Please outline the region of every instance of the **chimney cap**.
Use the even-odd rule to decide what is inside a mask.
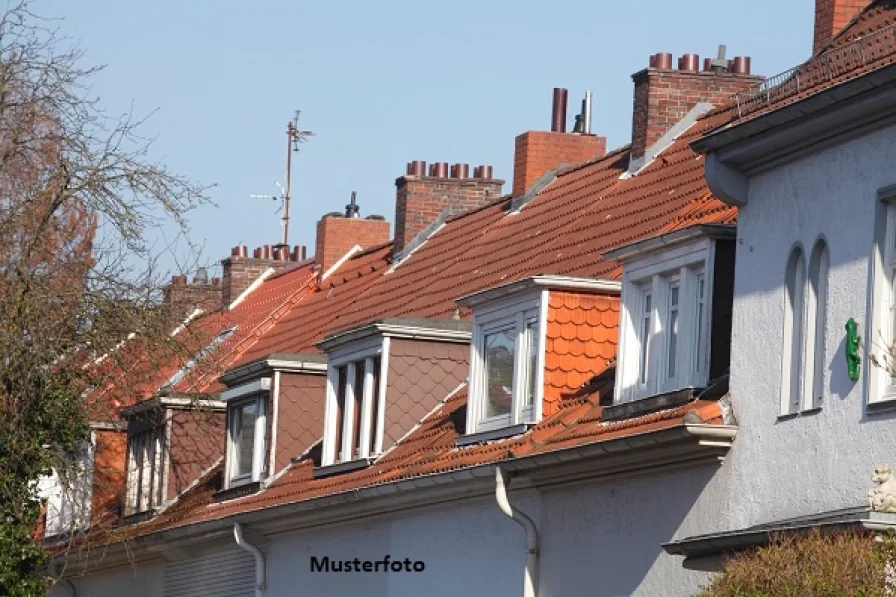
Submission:
[[[209,280],[208,275],[207,269],[204,267],[199,267],[193,279],[193,284],[207,285]]]
[[[345,210],[345,218],[360,218],[359,212],[360,210],[356,200],[357,192],[352,190],[351,195],[350,203],[346,205]]]

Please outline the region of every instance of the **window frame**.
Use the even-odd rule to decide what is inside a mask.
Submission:
[[[709,380],[713,277],[716,241],[712,237],[670,248],[659,254],[648,255],[623,265],[620,332],[614,400],[615,404],[628,403],[691,387],[705,387]],[[673,287],[678,287],[677,336],[674,375],[669,376],[670,336],[667,324],[670,317],[670,302]],[[644,322],[649,317],[649,338],[644,339]],[[651,297],[649,314],[645,312],[647,294]],[[700,281],[704,284],[702,302],[699,295]],[[702,305],[702,318],[698,317]]]
[[[864,342],[872,354],[886,351],[884,330],[896,331],[896,261],[896,186],[879,190],[878,195],[873,255],[872,290],[872,308],[865,334]],[[866,403],[869,408],[896,406],[896,381],[882,368],[870,364],[862,369],[868,369],[869,389],[867,393]]]
[[[272,378],[264,377],[251,382],[223,391],[220,398],[227,404],[224,485],[224,490],[261,481],[269,474],[268,467],[269,458],[267,456],[270,445],[268,432],[272,403]],[[235,455],[238,448],[235,410],[255,401],[257,415],[254,424],[253,454],[251,474],[234,475]]]
[[[385,397],[387,385],[388,359],[390,340],[389,336],[375,336],[328,353],[328,363],[324,423],[324,433],[321,466],[324,467],[356,462],[366,462],[382,453],[385,421]],[[346,366],[345,402],[341,407],[337,389],[338,385],[339,370]],[[365,368],[360,396],[355,387],[358,377],[357,368],[361,362]],[[362,418],[359,428],[354,420],[355,412],[359,412]],[[379,358],[379,371],[374,373],[375,361]],[[359,430],[360,444],[354,434],[355,428]],[[340,417],[342,427],[337,434]],[[360,398],[360,408],[355,407]],[[337,437],[341,446],[336,445]]]
[[[548,290],[539,289],[528,293],[497,300],[474,309],[471,344],[471,366],[466,431],[466,435],[498,431],[502,429],[534,424],[541,420],[543,407],[544,366],[547,318]],[[510,411],[506,414],[485,418],[487,404],[487,372],[485,364],[485,341],[487,334],[511,328],[514,332],[514,361]],[[532,372],[532,348],[534,344],[535,350],[535,370]],[[534,394],[530,395],[530,388],[534,383]]]
[[[170,446],[170,427],[167,409],[160,415],[149,415],[150,420],[138,422],[136,431],[129,429],[127,445],[127,465],[125,503],[125,512],[127,516],[155,510],[166,501],[167,471],[168,457]]]

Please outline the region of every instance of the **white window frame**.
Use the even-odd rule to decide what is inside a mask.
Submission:
[[[863,340],[867,351],[880,356],[887,350],[887,333],[896,336],[896,279],[896,186],[879,191],[875,245],[873,254],[872,293],[872,315]],[[863,358],[862,368],[869,371],[869,388],[867,400],[869,405],[883,403],[896,402],[896,380],[882,368],[866,363]]]
[[[382,453],[385,421],[385,397],[387,385],[388,360],[390,341],[389,336],[374,336],[328,354],[328,361],[322,466],[368,460]],[[341,445],[336,447],[337,427],[339,416],[338,378],[340,367],[346,367],[346,393],[344,409],[342,416]],[[360,414],[362,418],[359,430],[361,438],[359,453],[352,453],[356,442],[353,436],[355,403],[359,398],[361,402]],[[365,370],[361,392],[355,387],[357,366],[364,366]],[[379,357],[378,387],[374,388],[374,360]],[[369,450],[374,427],[377,435],[373,438],[373,451]]]
[[[41,481],[41,495],[47,499],[45,527],[44,537],[52,537],[71,532],[83,530],[89,526],[91,515],[94,459],[96,440],[95,432],[91,431],[90,437],[82,452],[75,462],[70,463],[70,468],[61,475],[56,471]]]
[[[708,384],[710,331],[715,245],[715,239],[706,239],[691,244],[670,248],[658,254],[649,255],[626,264],[623,269],[620,332],[614,400],[617,404],[630,402],[690,387],[704,387]],[[669,375],[670,341],[668,330],[672,287],[678,287],[678,327],[674,375]],[[650,316],[650,333],[647,339],[643,338],[643,323]],[[698,321],[700,311],[699,284],[703,281],[702,319]],[[642,368],[642,351],[646,349],[646,375]],[[646,295],[650,296],[650,313],[645,312]]]
[[[471,348],[471,367],[467,416],[467,434],[482,433],[525,424],[534,424],[541,420],[543,407],[544,361],[548,296],[549,290],[537,290],[530,293],[496,301],[474,309]],[[485,355],[485,335],[508,328],[515,331],[515,351],[511,407],[509,414],[485,418],[487,399]],[[529,404],[524,404],[529,398],[531,342],[536,345],[536,364],[534,374],[534,393]],[[534,319],[536,323],[534,335],[529,326]]]
[[[129,435],[127,450],[127,482],[125,515],[137,514],[158,508],[165,500],[165,465],[169,448],[169,428],[167,415],[158,423],[152,422],[143,430]],[[140,466],[138,470],[138,455]]]
[[[228,401],[228,414],[227,453],[225,470],[226,489],[260,481],[265,474],[266,453],[267,445],[266,437],[267,429],[269,392],[259,392]],[[248,404],[254,404],[256,409],[256,417],[254,421],[254,430],[252,463],[250,472],[236,475],[234,469],[239,448],[237,439],[239,434],[236,417],[234,415],[235,410],[243,407]]]

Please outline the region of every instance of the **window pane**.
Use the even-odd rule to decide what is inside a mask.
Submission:
[[[640,362],[639,366],[640,374],[640,383],[644,385],[647,381],[647,370],[649,359],[649,350],[652,312],[652,298],[650,293],[646,292],[643,296],[643,312],[640,333]]]
[[[676,371],[679,307],[679,286],[672,286],[670,290],[669,315],[668,358],[668,366],[667,364],[668,377],[675,377]]]
[[[509,414],[511,409],[513,378],[515,354],[515,332],[513,328],[494,333],[485,335],[485,352],[486,390],[487,396],[484,416],[487,418]]]
[[[368,454],[372,455],[376,453],[376,441],[378,433],[378,424],[377,407],[379,399],[379,385],[381,361],[379,355],[373,359],[373,397],[370,403],[371,429],[369,450]]]
[[[235,414],[236,444],[234,452],[235,460],[233,469],[235,476],[251,475],[252,471],[255,437],[255,421],[257,417],[256,401],[237,407]]]
[[[334,441],[335,451],[334,460],[339,461],[342,457],[342,444],[344,421],[345,404],[347,385],[347,366],[340,366],[337,371],[336,405],[335,424],[335,437]]]
[[[696,371],[701,371],[701,354],[702,340],[704,300],[704,293],[705,279],[703,275],[698,276],[697,293],[697,300],[695,324],[695,336],[696,334],[695,353]]]
[[[362,360],[355,363],[355,376],[353,387],[354,402],[352,428],[352,436],[350,439],[352,449],[353,458],[361,458],[361,426],[364,386],[365,370],[366,361]]]
[[[537,391],[536,385],[538,361],[538,320],[531,320],[527,323],[526,334],[529,354],[527,376],[528,376],[526,392],[522,399],[521,408],[525,408],[533,404]]]

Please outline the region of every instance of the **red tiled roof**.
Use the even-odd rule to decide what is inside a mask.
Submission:
[[[864,9],[859,15],[814,56],[804,63],[787,72],[772,78],[756,90],[736,96],[735,105],[739,107],[741,117],[732,122],[731,127],[754,119],[807,98],[835,86],[893,63],[896,59],[896,29],[896,0],[877,0]]]

